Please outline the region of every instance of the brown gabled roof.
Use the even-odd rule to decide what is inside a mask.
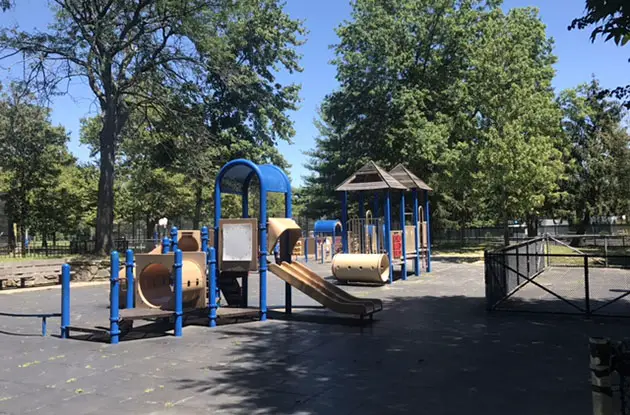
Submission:
[[[432,191],[432,190],[426,183],[411,172],[402,164],[399,164],[388,173],[399,182],[404,185],[408,188],[413,189],[413,188]]]
[[[408,190],[407,188],[378,165],[372,161],[370,161],[360,169],[344,181],[341,185],[336,188],[336,191],[358,191],[381,190],[389,189],[392,190]]]

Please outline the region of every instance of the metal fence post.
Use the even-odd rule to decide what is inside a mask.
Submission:
[[[528,242],[525,247],[526,247],[526,260],[527,262],[526,271],[528,279],[531,275],[530,268],[530,263],[529,246],[530,246]]]
[[[69,337],[70,315],[70,265],[65,263],[62,267],[62,275],[61,282],[62,280],[61,293],[62,296],[61,301],[61,338],[65,339]]]
[[[605,256],[605,267],[608,267],[608,238],[606,235],[604,238]]]
[[[488,259],[489,258],[489,254],[487,250],[484,250],[484,275],[486,298],[486,309],[489,313],[492,309],[493,297],[492,283],[489,270],[490,266]]]
[[[588,255],[584,255],[584,278],[585,300],[585,306],[586,314],[589,318],[591,314],[590,303],[590,295],[589,276],[589,272]]]
[[[181,337],[183,329],[183,287],[182,268],[183,266],[182,261],[183,255],[181,250],[177,248],[174,253],[174,262],[173,266],[174,276],[175,315],[174,334],[177,337]]]
[[[112,251],[111,255],[110,274],[110,340],[111,344],[115,344],[119,343],[119,337],[120,333],[119,326],[119,267],[119,255],[117,251]]]
[[[520,283],[520,274],[521,272],[520,267],[520,263],[519,259],[520,255],[520,247],[517,246],[515,250],[516,260],[516,268],[515,268],[517,272],[516,273],[517,285],[521,284]]]

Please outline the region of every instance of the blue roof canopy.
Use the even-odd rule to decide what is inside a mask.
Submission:
[[[232,162],[226,164],[221,170],[219,177],[221,178],[220,189],[222,193],[242,195],[245,189],[249,188],[249,184],[256,174],[256,168],[260,173],[260,178],[264,183],[267,192],[273,192],[291,194],[291,189],[290,182],[287,176],[279,167],[269,164],[257,165],[248,160],[238,160],[236,163]]]
[[[340,232],[342,228],[342,223],[338,220],[320,220],[315,222],[314,227],[314,233],[328,233],[332,234],[338,226]]]

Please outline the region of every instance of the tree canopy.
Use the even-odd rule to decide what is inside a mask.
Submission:
[[[294,132],[285,111],[292,109],[297,101],[298,86],[278,84],[274,72],[282,68],[289,72],[300,70],[296,49],[302,42],[300,37],[304,32],[301,22],[288,18],[278,0],[251,0],[235,2],[228,0],[195,0],[184,2],[173,2],[158,0],[124,1],[103,1],[53,0],[51,6],[56,17],[47,31],[27,31],[5,28],[0,31],[0,48],[7,51],[5,57],[23,53],[29,64],[29,72],[26,82],[29,87],[47,95],[58,93],[66,80],[79,77],[87,80],[101,111],[98,147],[100,173],[97,210],[97,251],[110,249],[114,217],[114,179],[117,147],[120,143],[123,130],[137,112],[159,114],[162,119],[178,120],[184,112],[197,113],[210,133],[201,137],[210,143],[228,145],[233,138],[246,139],[258,144],[272,144],[278,139],[289,139]],[[8,1],[1,5],[8,8]]]

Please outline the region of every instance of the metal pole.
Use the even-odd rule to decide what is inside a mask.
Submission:
[[[178,248],[178,228],[174,225],[171,229],[170,233],[171,237],[171,251],[175,252]]]
[[[268,271],[267,260],[268,249],[267,242],[267,190],[264,180],[259,180],[260,200],[260,214],[259,231],[260,239],[259,243],[260,247],[259,256],[259,297],[260,319],[262,321],[267,321],[267,269]]]
[[[169,238],[168,237],[164,237],[162,243],[162,254],[167,254],[170,252],[170,248],[171,242]]]
[[[431,272],[431,241],[430,210],[430,205],[429,201],[428,190],[425,190],[425,208],[427,235],[427,272]]]
[[[119,255],[117,251],[112,251],[111,255],[110,272],[110,340],[111,344],[118,344],[120,332],[119,327],[119,288],[120,290],[119,281]]]
[[[134,308],[135,304],[135,284],[133,271],[134,269],[134,254],[133,250],[129,249],[126,252],[126,275],[127,287],[126,304],[126,308],[129,309]]]
[[[608,267],[608,236],[604,236],[605,252],[605,267]]]
[[[174,334],[177,337],[181,337],[183,329],[183,285],[182,271],[183,263],[182,265],[183,255],[181,249],[176,249],[174,253],[174,262],[173,266],[174,276],[175,315]]]
[[[204,225],[201,229],[201,251],[207,253],[208,249],[209,239],[209,234],[208,227]]]
[[[216,251],[214,247],[210,247],[208,250],[209,266],[209,327],[216,327],[217,312],[216,279],[217,281]]]
[[[292,310],[292,286],[287,282],[285,282],[285,314],[291,314]],[[292,253],[289,246],[289,237],[288,233],[283,237],[284,245],[284,249],[287,251],[281,253],[281,257],[283,261],[291,262]],[[285,201],[285,218],[292,218],[292,208],[291,193],[285,193],[284,197]],[[290,192],[290,187],[287,191]]]
[[[584,277],[585,299],[585,304],[586,316],[590,316],[591,312],[590,305],[590,297],[589,276],[589,272],[588,255],[584,255]]]
[[[308,233],[307,233],[304,239],[304,251],[305,263],[308,263]]]
[[[406,242],[405,219],[405,200],[404,191],[401,191],[400,202],[400,216],[402,235],[401,241],[402,247],[401,246],[402,252],[402,265],[401,267],[402,279],[405,280],[407,279],[407,267]]]
[[[416,250],[414,258],[414,272],[416,276],[420,276],[421,272],[420,255],[420,245],[421,243],[419,235],[419,225],[418,212],[419,208],[418,203],[418,190],[414,188],[412,191],[413,201],[413,210],[414,232]]]
[[[347,210],[348,206],[348,192],[344,191],[342,195],[342,248],[344,253],[349,253],[348,240],[348,214]]]
[[[70,265],[65,263],[62,267],[61,290],[61,338],[69,338],[70,314]]]
[[[385,193],[385,205],[384,209],[385,217],[385,230],[384,241],[386,249],[388,255],[390,271],[389,280],[389,284],[393,283],[393,275],[394,269],[392,253],[391,234],[391,209],[390,192],[388,189]]]

